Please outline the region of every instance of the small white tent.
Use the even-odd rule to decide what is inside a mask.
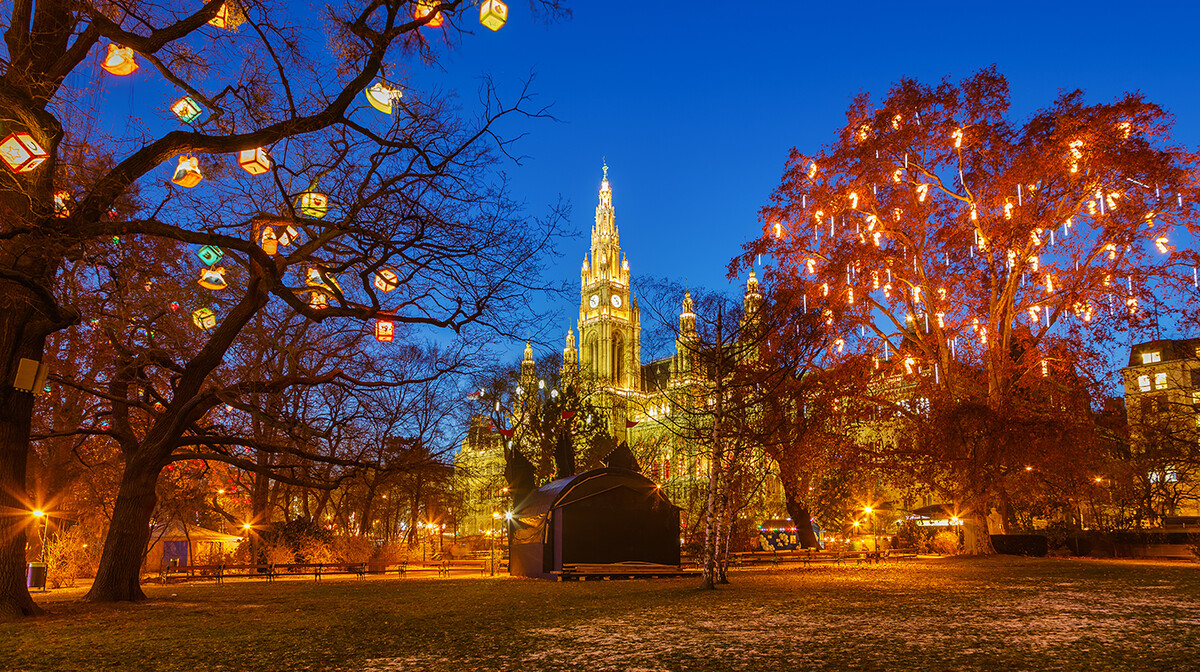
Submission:
[[[186,526],[178,522],[173,522],[167,525],[156,525],[151,527],[150,546],[146,556],[144,568],[145,572],[159,572],[165,566],[170,564],[185,565],[207,564],[235,550],[238,544],[242,541],[241,537],[194,526]]]

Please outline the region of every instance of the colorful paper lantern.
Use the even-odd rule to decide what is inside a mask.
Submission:
[[[311,308],[319,310],[326,308],[328,304],[328,297],[321,291],[312,291],[308,303]]]
[[[377,341],[389,342],[393,340],[394,336],[394,323],[392,319],[381,319],[376,320],[374,327],[374,335]]]
[[[198,284],[208,289],[215,290],[223,290],[228,286],[224,276],[226,271],[224,267],[211,268],[201,269]]]
[[[270,169],[271,163],[267,154],[262,147],[240,151],[238,157],[239,165],[248,172],[253,175],[259,175],[265,173]]]
[[[216,326],[216,314],[209,308],[205,307],[193,311],[192,318],[195,325],[202,330],[207,330]]]
[[[426,25],[430,27],[438,27],[442,25],[444,18],[439,11],[435,11],[435,7],[440,3],[436,0],[418,0],[414,8],[413,15],[414,19],[421,20],[433,12],[433,16]]]
[[[48,154],[34,139],[30,134],[17,132],[9,134],[0,145],[0,157],[13,172],[28,172],[38,167],[48,158]]]
[[[370,105],[376,109],[386,114],[392,114],[395,105],[399,102],[402,97],[402,92],[397,88],[391,86],[381,80],[363,90]]]
[[[102,63],[102,67],[111,74],[123,76],[131,74],[138,69],[133,50],[128,47],[122,47],[110,42],[108,46],[106,57]]]
[[[387,268],[377,270],[375,275],[373,284],[379,290],[386,293],[394,290],[398,287],[399,277],[397,273],[393,269]]]
[[[223,250],[216,246],[210,245],[206,245],[196,252],[197,257],[206,265],[211,266],[218,262],[224,255]]]
[[[288,246],[298,240],[299,232],[297,228],[289,224],[282,235],[278,236],[278,241],[279,245]]]
[[[260,239],[259,244],[266,254],[273,256],[278,252],[278,240],[273,227],[269,226],[264,226],[260,235]]]
[[[202,113],[203,109],[196,101],[189,96],[185,96],[174,103],[170,109],[180,120],[186,123],[190,123],[197,119]]]
[[[507,20],[508,12],[508,8],[506,4],[500,0],[485,0],[480,6],[480,20],[481,24],[493,31],[497,31],[504,26]]]
[[[203,179],[203,175],[199,169],[198,158],[193,156],[181,156],[173,177],[171,181],[183,187],[192,188]]]
[[[60,190],[53,195],[55,217],[64,218],[71,216],[69,206],[71,198],[70,193],[64,190]]]
[[[302,214],[317,219],[323,218],[328,213],[328,196],[322,193],[313,191],[309,191],[300,195],[299,200],[299,208]]]
[[[227,4],[222,4],[213,18],[208,21],[208,24],[218,28],[227,28],[228,24],[229,12]]]

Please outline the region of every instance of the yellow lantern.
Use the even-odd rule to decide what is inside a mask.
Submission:
[[[211,268],[201,269],[198,284],[208,289],[215,290],[223,290],[228,286],[224,276],[226,271],[224,267]]]
[[[64,190],[60,190],[53,195],[55,217],[65,218],[70,216],[70,212],[69,205],[71,197],[70,193]]]
[[[393,269],[385,268],[377,271],[374,278],[374,286],[379,290],[386,293],[394,290],[398,287],[399,277],[397,273]]]
[[[279,241],[272,226],[264,226],[260,235],[260,246],[266,254],[274,256],[277,253]]]
[[[198,166],[198,158],[191,156],[181,156],[173,177],[172,182],[184,187],[192,188],[204,178]]]
[[[504,26],[507,20],[508,12],[508,8],[506,4],[500,0],[485,0],[480,6],[480,20],[481,24],[493,31],[497,31]]]
[[[240,150],[238,157],[239,165],[248,172],[253,175],[259,175],[265,173],[270,169],[271,163],[267,154],[262,147],[252,149]]]
[[[229,13],[227,4],[222,4],[220,8],[217,11],[214,17],[208,21],[208,24],[220,28],[226,28],[227,26]]]
[[[0,157],[13,172],[28,172],[36,168],[48,158],[48,153],[27,133],[11,133],[0,144]]]
[[[216,326],[216,317],[214,312],[210,309],[206,307],[193,311],[192,316],[193,322],[199,329],[204,330],[210,329]]]
[[[444,18],[439,11],[434,12],[434,8],[439,4],[438,0],[418,0],[414,9],[413,15],[414,19],[421,20],[433,12],[433,16],[426,25],[430,27],[438,27],[442,25]]]
[[[106,56],[102,64],[103,69],[113,74],[122,76],[131,74],[138,69],[133,50],[128,47],[121,47],[113,43],[109,43]]]
[[[364,93],[371,106],[380,111],[386,114],[392,114],[394,107],[402,97],[402,92],[397,88],[391,86],[381,80],[363,90]]]
[[[391,342],[394,338],[394,320],[381,318],[377,320],[374,326],[374,333],[376,340],[384,342]]]
[[[328,213],[328,196],[322,193],[313,191],[309,191],[300,195],[299,200],[299,209],[305,215],[317,219],[323,218]]]

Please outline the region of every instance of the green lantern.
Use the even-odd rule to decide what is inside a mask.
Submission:
[[[224,256],[224,252],[219,247],[211,245],[205,245],[196,253],[199,259],[207,266],[211,266],[218,262]]]

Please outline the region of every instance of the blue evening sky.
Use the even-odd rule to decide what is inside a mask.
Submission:
[[[1035,2],[973,3],[672,2],[668,3],[572,1],[573,19],[548,26],[530,18],[525,1],[512,0],[508,25],[494,34],[465,17],[476,32],[444,60],[443,86],[460,91],[466,109],[474,105],[478,77],[489,72],[512,95],[531,71],[536,74],[534,89],[560,122],[523,122],[506,126],[510,132],[529,132],[516,149],[527,157],[521,166],[506,165],[517,195],[536,214],[561,196],[573,205],[573,223],[582,237],[563,247],[564,259],[548,271],[555,280],[576,282],[595,208],[602,156],[607,158],[621,240],[635,276],[667,277],[713,288],[728,287],[724,269],[743,241],[760,233],[756,214],[779,179],[790,146],[812,153],[835,136],[852,96],[863,90],[878,98],[902,75],[933,83],[947,77],[957,80],[994,62],[1010,82],[1014,118],[1021,119],[1051,102],[1061,90],[1083,89],[1091,101],[1106,103],[1125,91],[1139,90],[1177,116],[1176,141],[1192,149],[1200,145],[1200,73],[1196,34],[1200,10],[1192,3]],[[561,331],[575,324],[575,295],[561,309]]]

